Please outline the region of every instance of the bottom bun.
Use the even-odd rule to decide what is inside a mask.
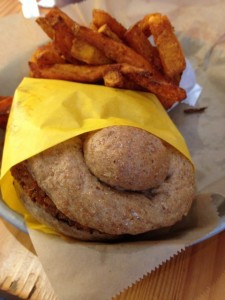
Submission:
[[[71,237],[76,239],[88,241],[107,241],[116,239],[120,236],[105,234],[93,229],[83,226],[67,217],[56,208],[54,204],[48,196],[40,189],[35,181],[29,173],[26,167],[25,161],[16,166],[12,168],[11,173],[19,180],[14,180],[14,185],[17,193],[20,199],[26,208],[35,219],[41,223],[46,225],[55,230],[63,235]]]

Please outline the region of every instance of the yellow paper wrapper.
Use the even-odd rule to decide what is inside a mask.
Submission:
[[[141,128],[157,136],[173,146],[191,160],[191,158],[184,139],[158,100],[154,95],[149,93],[118,89],[95,85],[68,82],[66,81],[43,79],[24,78],[15,93],[7,128],[2,162],[1,175],[1,187],[3,198],[10,208],[18,212],[24,216],[29,227],[41,230],[45,232],[53,232],[49,228],[36,222],[29,214],[23,206],[17,196],[14,188],[10,168],[20,162],[46,149],[66,140],[83,133],[114,125],[126,125]]]

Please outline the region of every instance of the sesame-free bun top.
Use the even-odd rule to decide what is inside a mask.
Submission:
[[[84,156],[86,164],[92,173],[103,182],[109,185],[120,189],[136,191],[146,190],[160,185],[163,180],[165,179],[168,172],[169,162],[169,158],[166,147],[160,139],[139,128],[132,128],[127,126],[115,127],[108,127],[90,134],[85,140],[84,145]]]

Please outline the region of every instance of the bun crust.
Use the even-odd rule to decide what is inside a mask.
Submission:
[[[54,229],[63,235],[67,236],[81,240],[90,241],[101,241],[112,240],[119,237],[116,236],[105,234],[91,228],[85,227],[74,221],[65,216],[62,212],[59,211],[51,200],[40,188],[37,183],[30,174],[27,169],[26,162],[23,162],[18,165],[12,168],[11,172],[14,177],[14,184],[16,191],[27,210],[41,223],[45,224]]]
[[[87,136],[76,137],[55,146],[25,161],[27,170],[40,189],[54,204],[57,210],[70,220],[85,230],[92,234],[88,236],[75,233],[74,237],[85,239],[109,239],[127,234],[135,235],[159,228],[171,226],[188,213],[195,194],[195,176],[192,164],[179,152],[159,139],[140,129],[126,126],[109,127]],[[138,167],[138,172],[129,184],[134,184],[136,178],[138,182],[139,172],[145,172],[149,167],[153,170],[149,157],[153,151],[154,162],[162,162],[163,175],[154,187],[141,190],[124,189],[116,184],[110,186],[110,182],[103,182],[101,178],[95,177],[96,169],[90,168],[86,162],[90,153],[94,168],[99,158],[99,154],[95,157],[94,148],[98,148],[99,140],[102,144],[102,148],[108,151],[102,151],[103,165],[108,165],[109,161],[105,162],[109,153],[113,156],[118,149],[118,143],[125,144],[121,161],[126,161],[125,154],[132,150],[136,153],[129,160],[129,167],[123,176],[125,183],[129,180],[125,176]],[[142,164],[138,165],[137,161],[130,163],[134,157],[141,162],[143,156],[146,163],[147,167]],[[116,139],[117,145],[113,151],[110,146]],[[43,222],[51,226],[56,226],[44,218]],[[12,173],[18,182],[18,177],[15,173],[17,165]],[[120,167],[121,162],[116,165],[116,173]],[[145,147],[139,146],[138,141],[144,143]],[[156,151],[148,150],[155,145]],[[24,201],[29,203],[30,194]],[[130,143],[132,144],[132,148],[125,146]],[[152,145],[149,149],[146,145]],[[93,235],[94,231],[98,236]],[[135,134],[135,138],[131,141]]]
[[[113,187],[120,189],[132,191],[141,191],[156,187],[166,178],[168,172],[169,162],[169,158],[166,147],[160,139],[143,130],[136,128],[132,128],[125,126],[121,126],[119,130],[116,126],[105,128],[97,132],[91,133],[85,139],[83,147],[85,162],[92,173],[103,182]]]

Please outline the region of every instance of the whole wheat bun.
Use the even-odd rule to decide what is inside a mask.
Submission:
[[[153,230],[173,225],[188,213],[195,195],[195,174],[191,162],[179,152],[163,141],[144,130],[128,126],[113,126],[88,134],[73,138],[55,146],[13,167],[11,171],[16,183],[18,192],[27,209],[40,221],[66,235],[85,240],[104,240],[113,239],[127,235],[137,235]]]
[[[118,131],[118,127],[111,127],[89,134],[85,139],[83,147],[85,161],[90,171],[99,179],[109,185],[116,188],[133,191],[141,191],[156,187],[166,178],[168,172],[169,162],[168,150],[161,140],[153,135],[148,134],[146,131],[134,128],[127,127],[123,126]]]

